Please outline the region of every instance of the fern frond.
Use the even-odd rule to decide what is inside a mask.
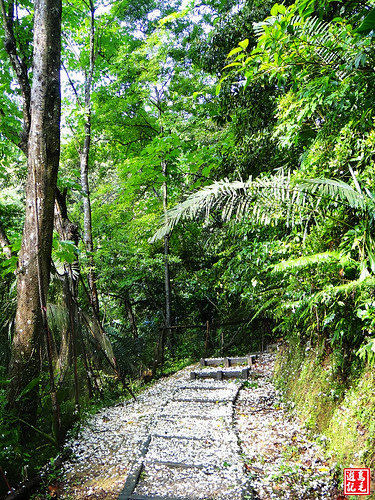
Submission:
[[[364,196],[348,184],[342,181],[334,179],[321,179],[317,178],[315,179],[308,179],[296,186],[296,189],[304,193],[311,194],[319,194],[323,197],[329,198],[333,200],[340,200],[346,203],[352,208],[366,211],[368,206],[368,202]]]
[[[166,212],[166,223],[155,234],[151,239],[151,243],[163,237],[170,232],[180,219],[192,219],[203,214],[207,219],[213,209],[221,209],[223,221],[227,221],[233,218],[239,220],[246,216],[250,217],[254,222],[267,225],[284,217],[285,198],[290,199],[289,188],[290,175],[285,175],[284,169],[280,169],[275,175],[268,177],[260,177],[254,180],[250,178],[245,182],[240,180],[231,182],[227,179],[215,182],[190,195],[181,203]]]
[[[296,259],[290,259],[286,261],[283,261],[273,266],[272,272],[283,272],[287,270],[292,270],[297,268],[301,268],[319,264],[323,262],[327,262],[340,261],[341,257],[340,252],[325,252],[306,256],[300,257]]]
[[[318,303],[324,299],[325,303],[329,303],[329,299],[333,302],[339,297],[347,296],[355,291],[359,291],[367,289],[372,289],[375,285],[375,277],[369,276],[364,279],[360,278],[337,286],[331,286],[324,289],[318,292],[311,297],[309,301],[310,306]]]

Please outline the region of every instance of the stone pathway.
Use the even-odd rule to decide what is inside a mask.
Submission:
[[[71,460],[65,464],[65,476],[60,497],[69,500],[105,499],[110,500],[261,500],[284,499],[294,500],[311,499],[332,500],[340,497],[334,487],[330,469],[318,447],[308,439],[302,425],[284,409],[271,382],[274,355],[264,354],[250,371],[250,380],[198,378],[192,381],[189,374],[193,368],[189,367],[166,379],[162,379],[143,392],[136,401],[129,401],[101,411],[89,420],[76,440],[70,443],[73,453]],[[201,366],[199,370],[213,370]]]
[[[240,500],[245,489],[246,482],[237,441],[237,436],[233,427],[233,405],[240,387],[239,382],[195,381],[183,381],[175,389],[170,400],[155,417],[155,424],[151,432],[151,439],[144,457],[138,460],[143,462],[139,481],[132,496],[126,487],[118,499],[127,500],[135,498],[153,498],[157,497],[171,498],[207,499],[207,498]]]
[[[94,416],[73,443],[73,458],[65,465],[66,477],[63,498],[86,499],[94,498],[127,500],[136,499],[190,499],[241,500],[246,493],[247,479],[241,458],[237,435],[233,425],[234,405],[242,382],[238,380],[190,380],[190,367],[167,379],[160,381],[141,395],[136,402],[132,401],[105,410]]]

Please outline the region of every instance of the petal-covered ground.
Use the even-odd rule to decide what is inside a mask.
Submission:
[[[64,465],[64,480],[58,496],[67,500],[117,499],[136,470],[141,471],[133,493],[146,496],[182,497],[194,500],[291,499],[335,499],[337,495],[328,465],[324,460],[321,449],[308,439],[302,424],[285,410],[271,381],[274,355],[262,354],[253,368],[248,381],[207,379],[190,380],[191,366],[173,376],[159,381],[140,395],[136,401],[129,401],[101,411],[90,419],[77,438],[70,443],[73,450],[72,458]]]
[[[321,448],[315,443],[308,439],[306,431],[300,421],[284,408],[272,382],[274,356],[270,354],[263,354],[259,360],[252,374],[252,378],[240,392],[236,406],[236,424],[241,442],[246,468],[251,478],[251,483],[254,489],[254,498],[263,500],[278,499],[291,499],[295,500],[312,499],[336,499],[338,494],[333,481],[329,465],[325,460]]]

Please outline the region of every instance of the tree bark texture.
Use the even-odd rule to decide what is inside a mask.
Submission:
[[[23,413],[23,418],[31,423],[35,422],[37,403],[35,393],[29,392],[27,396],[17,400],[18,396],[28,383],[39,375],[43,342],[44,321],[50,270],[53,225],[54,221],[54,202],[60,151],[60,63],[61,41],[61,0],[35,0],[35,4],[34,22],[33,84],[31,94],[31,120],[28,144],[28,174],[26,188],[26,211],[22,242],[19,259],[15,329],[10,366],[11,383],[9,387],[8,397],[9,403]]]
[[[85,94],[84,99],[85,111],[84,134],[83,146],[80,155],[80,165],[81,183],[83,194],[84,237],[85,246],[88,256],[89,267],[88,280],[91,304],[96,314],[99,315],[99,303],[96,282],[95,267],[93,255],[94,247],[92,233],[92,222],[89,183],[88,179],[89,165],[89,158],[91,142],[91,91],[95,61],[95,9],[93,4],[90,0],[90,61],[88,70],[85,81]]]

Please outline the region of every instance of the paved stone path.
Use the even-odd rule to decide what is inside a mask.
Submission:
[[[65,465],[64,498],[78,500],[100,499],[113,500],[173,500],[177,499],[200,500],[241,500],[246,497],[247,481],[234,424],[234,404],[241,386],[241,380],[222,380],[206,379],[190,380],[191,366],[168,378],[161,380],[145,391],[134,401],[127,401],[114,407],[108,408],[91,417],[76,439],[69,444],[73,450],[72,459]]]
[[[221,380],[206,378],[190,380],[191,369],[201,370],[206,368],[189,367],[166,379],[161,379],[138,396],[137,401],[127,401],[101,411],[90,418],[70,445],[73,451],[72,458],[64,465],[65,477],[61,484],[61,498],[68,500],[246,500],[332,500],[340,497],[341,492],[337,488],[331,471],[319,447],[309,439],[301,423],[284,409],[271,380],[273,369],[274,355],[262,354],[251,371],[249,382],[225,378]]]
[[[181,380],[175,387],[166,404],[155,413],[149,438],[145,443],[142,451],[133,466],[124,489],[120,495],[118,500],[145,499],[211,499],[219,500],[223,499],[239,500],[243,498],[246,488],[246,478],[244,474],[237,437],[233,425],[234,405],[241,383],[233,381],[199,381]]]

